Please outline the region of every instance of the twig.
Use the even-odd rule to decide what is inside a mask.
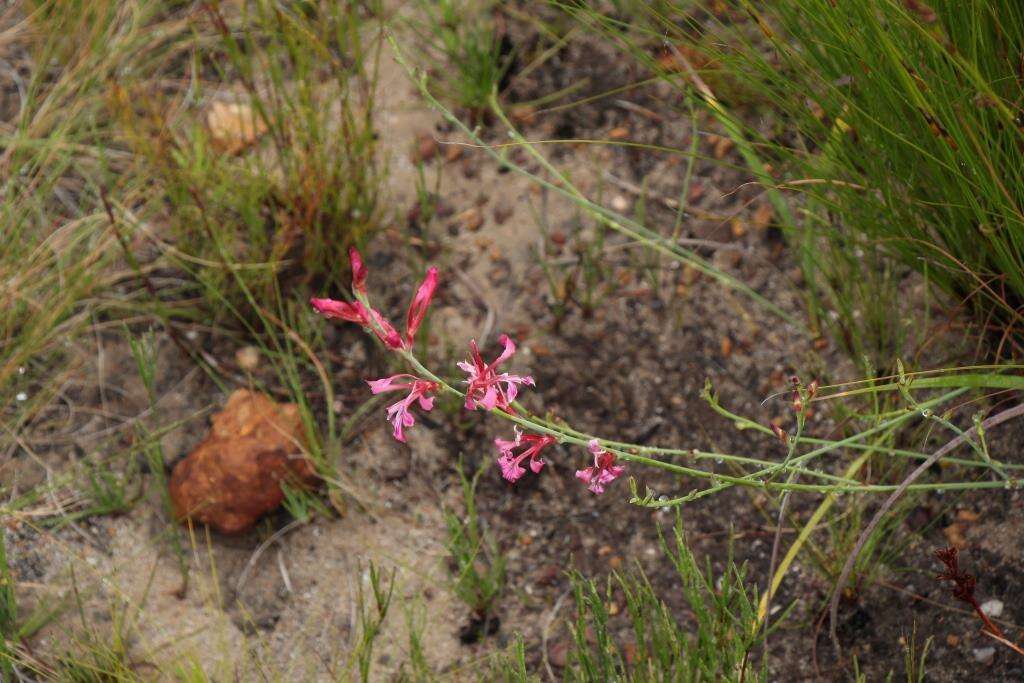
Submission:
[[[1024,650],[1018,645],[1008,640],[1004,637],[1002,637],[987,630],[982,630],[983,634],[993,639],[1009,648],[1020,655],[1024,656]]]
[[[604,179],[623,190],[637,196],[654,200],[671,210],[677,210],[681,207],[678,199],[667,197],[653,193],[635,184],[618,177],[606,171],[601,175]],[[702,220],[717,221],[723,224],[729,220],[731,216],[706,211],[690,206],[686,206],[684,211]],[[731,245],[704,240],[679,240],[679,244],[692,244],[696,242],[697,246],[736,247]]]
[[[496,308],[473,280],[461,269],[455,269],[454,272],[459,279],[486,310],[486,315],[484,325],[480,334],[479,342],[481,346],[485,345],[488,337],[492,331],[497,318],[496,313]]]
[[[292,593],[293,590],[288,571],[283,558],[283,547],[278,549],[277,558],[277,563],[283,582],[288,593]]]
[[[277,541],[289,532],[308,521],[305,519],[295,519],[277,531],[257,547],[248,560],[235,585],[235,592],[236,596],[240,595],[252,569],[262,555],[273,543]]]

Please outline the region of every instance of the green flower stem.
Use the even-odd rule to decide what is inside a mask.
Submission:
[[[923,460],[929,458],[929,454],[911,450],[894,448],[876,444],[862,443],[850,443],[843,446],[846,448],[874,452],[914,459]],[[763,425],[731,412],[714,401],[711,406],[714,411],[733,421],[739,430],[752,429],[765,434],[774,436],[771,430]],[[988,463],[953,457],[943,457],[940,462],[959,466],[989,468]],[[834,440],[805,436],[801,436],[797,441],[801,443],[820,445],[836,444]],[[1008,470],[1024,470],[1024,464],[1001,463],[1001,467]]]
[[[712,459],[718,461],[757,465],[763,467],[770,467],[779,463],[756,458],[691,449],[680,449],[641,445],[619,441],[597,438],[602,447],[616,449],[629,454],[639,455],[650,454],[685,457],[696,459]],[[533,422],[588,441],[596,437],[575,430],[565,425],[559,425],[531,413],[516,402],[512,406]],[[856,480],[798,467],[796,470],[805,475],[827,480],[856,485]]]
[[[640,455],[640,451],[659,451],[656,448],[598,439],[603,448],[625,461],[655,467],[678,475],[710,480],[716,485],[678,498],[646,503],[652,507],[672,506],[692,501],[734,486],[739,486],[774,491],[790,491],[825,494],[862,493],[880,493],[891,492],[899,488],[898,484],[861,484],[851,480],[828,485],[799,483],[791,481],[777,482],[767,480],[768,476],[782,469],[782,463],[773,463],[770,467],[743,477],[725,475],[684,466]],[[595,437],[576,430],[558,427],[519,415],[513,415],[495,408],[491,413],[537,433],[554,436],[559,442],[585,446]],[[910,411],[867,430],[792,459],[785,469],[792,472],[797,464],[885,430],[917,415],[919,411]],[[932,491],[987,489],[995,489],[1018,486],[1018,481],[979,481],[917,484],[910,486],[909,490]],[[426,368],[409,351],[401,351],[402,355],[421,377],[434,381],[445,392],[464,399],[465,394]],[[968,390],[962,388],[921,404],[925,408],[940,404]],[[693,451],[660,448],[682,455],[691,455]],[[801,469],[800,472],[821,478],[824,473]],[[708,457],[727,458],[726,454],[702,453]]]

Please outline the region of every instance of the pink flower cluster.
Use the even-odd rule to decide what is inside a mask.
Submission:
[[[496,372],[496,368],[515,353],[516,347],[512,340],[506,335],[500,335],[499,342],[503,347],[501,354],[490,364],[484,363],[475,340],[470,341],[471,360],[458,362],[458,367],[467,373],[466,408],[472,410],[478,407],[488,410],[497,408],[507,412],[514,412],[511,405],[518,393],[518,387],[522,385],[535,386],[534,379],[530,376],[522,376]]]
[[[377,311],[364,305],[361,301],[347,302],[324,298],[311,298],[310,303],[316,311],[328,318],[336,318],[357,323],[375,333],[385,345],[392,349],[407,349],[411,348],[414,337],[424,319],[438,284],[438,270],[431,266],[408,308],[405,336],[400,335],[391,323]],[[353,278],[352,288],[357,294],[365,295],[365,283],[368,272],[358,251],[353,247],[349,251]]]
[[[365,303],[365,284],[368,271],[358,251],[352,247],[350,256],[353,278],[352,287],[358,298],[352,302],[313,298],[309,301],[314,309],[326,317],[354,322],[371,331],[389,348],[395,350],[408,350],[412,348],[414,338],[426,315],[438,284],[437,268],[429,268],[408,309],[404,336],[380,313]],[[515,343],[506,335],[501,335],[502,352],[490,363],[484,362],[475,339],[470,342],[470,360],[457,363],[458,367],[467,373],[465,409],[499,410],[515,415],[513,404],[522,386],[536,386],[532,376],[498,372],[498,367],[510,359],[516,351]],[[411,410],[415,404],[425,413],[433,409],[434,395],[440,388],[440,383],[403,373],[392,376],[367,382],[373,394],[394,391],[405,391],[407,396],[387,407],[387,419],[392,423],[394,439],[406,442],[405,430],[416,423]],[[524,463],[538,475],[546,462],[539,455],[548,446],[557,443],[557,439],[551,435],[526,434],[516,425],[514,440],[494,439],[499,453],[497,461],[503,477],[510,482],[515,482],[527,472]],[[624,467],[616,464],[616,455],[601,448],[598,440],[592,440],[588,447],[594,459],[594,465],[576,471],[576,476],[595,494],[601,494],[607,486],[624,472]]]
[[[602,449],[598,441],[594,439],[588,443],[588,449],[594,457],[594,465],[581,470],[576,470],[576,477],[588,485],[589,490],[596,494],[603,493],[606,486],[620,476],[624,471],[624,466],[616,465],[616,458],[614,454]]]
[[[525,469],[520,465],[524,460],[529,459],[529,467],[535,474],[539,474],[545,462],[538,457],[542,450],[549,445],[556,443],[556,439],[548,435],[542,435],[524,434],[517,425],[514,429],[514,440],[495,439],[495,444],[500,454],[497,461],[503,476],[508,482],[515,482],[525,474]],[[522,446],[526,446],[517,455],[514,451]]]
[[[428,395],[437,391],[439,385],[435,382],[419,379],[412,375],[406,374],[398,374],[381,379],[368,381],[372,393],[377,394],[389,391],[401,391],[408,390],[408,396],[388,407],[387,412],[387,418],[393,425],[393,437],[402,443],[406,441],[404,429],[415,425],[415,417],[408,411],[417,400],[421,409],[428,413],[433,407],[433,397]],[[405,382],[398,381],[404,379],[412,380]]]

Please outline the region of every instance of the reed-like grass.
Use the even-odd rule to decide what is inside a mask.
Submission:
[[[1013,1],[907,3],[896,0],[844,3],[827,0],[788,0],[762,5],[739,0],[725,3],[661,2],[655,4],[631,3],[610,15],[565,4],[576,17],[606,31],[624,50],[653,67],[665,81],[685,92],[695,91],[694,72],[710,85],[715,97],[701,96],[744,150],[768,166],[764,176],[750,166],[767,193],[791,195],[798,212],[780,216],[805,272],[816,325],[830,330],[855,357],[867,355],[882,368],[906,349],[906,340],[927,348],[933,329],[913,329],[923,318],[910,308],[908,272],[915,271],[948,296],[947,303],[974,312],[977,326],[992,341],[989,351],[997,357],[1021,354],[1024,295],[1024,90],[1019,61],[1024,38],[1024,7]],[[658,51],[675,57],[658,63],[651,56]],[[766,122],[756,127],[742,124],[742,120]]]

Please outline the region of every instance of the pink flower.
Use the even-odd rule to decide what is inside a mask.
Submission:
[[[524,434],[520,428],[515,426],[515,440],[495,439],[495,445],[500,450],[500,455],[497,460],[503,477],[510,482],[515,482],[525,474],[525,470],[521,465],[522,461],[529,458],[529,468],[538,475],[545,463],[539,456],[540,452],[549,445],[556,443],[556,439],[552,436],[544,435]],[[515,456],[514,449],[527,445],[519,454]]]
[[[393,425],[393,437],[402,443],[406,441],[404,429],[412,427],[415,423],[415,419],[410,409],[417,400],[420,408],[427,413],[433,408],[434,397],[426,395],[435,392],[439,388],[437,382],[422,380],[410,374],[397,374],[392,376],[367,382],[373,394],[377,394],[389,391],[399,391],[408,390],[408,395],[401,400],[389,406],[387,410],[387,418]],[[404,382],[398,380],[412,380]]]
[[[400,335],[393,325],[376,310],[368,307],[359,301],[349,302],[339,301],[326,298],[311,298],[310,302],[316,311],[328,318],[337,318],[358,324],[373,331],[388,348],[395,349],[407,349],[411,347],[416,333],[424,319],[438,284],[438,270],[431,266],[419,287],[409,307],[405,336]],[[350,257],[353,280],[352,284],[353,290],[360,294],[365,294],[365,283],[368,272],[356,248],[350,248]]]
[[[620,476],[625,470],[625,466],[615,465],[616,456],[601,448],[597,439],[592,439],[588,445],[588,450],[594,455],[594,465],[581,470],[576,470],[576,477],[588,485],[589,490],[596,494],[603,493],[606,486]]]
[[[497,367],[513,355],[516,348],[512,340],[506,334],[498,338],[504,348],[500,355],[490,364],[484,363],[475,340],[470,341],[471,362],[462,361],[458,363],[459,367],[468,374],[466,396],[466,408],[472,410],[479,406],[489,411],[496,407],[511,413],[510,404],[516,399],[519,385],[536,386],[532,376],[522,376],[496,372]]]

